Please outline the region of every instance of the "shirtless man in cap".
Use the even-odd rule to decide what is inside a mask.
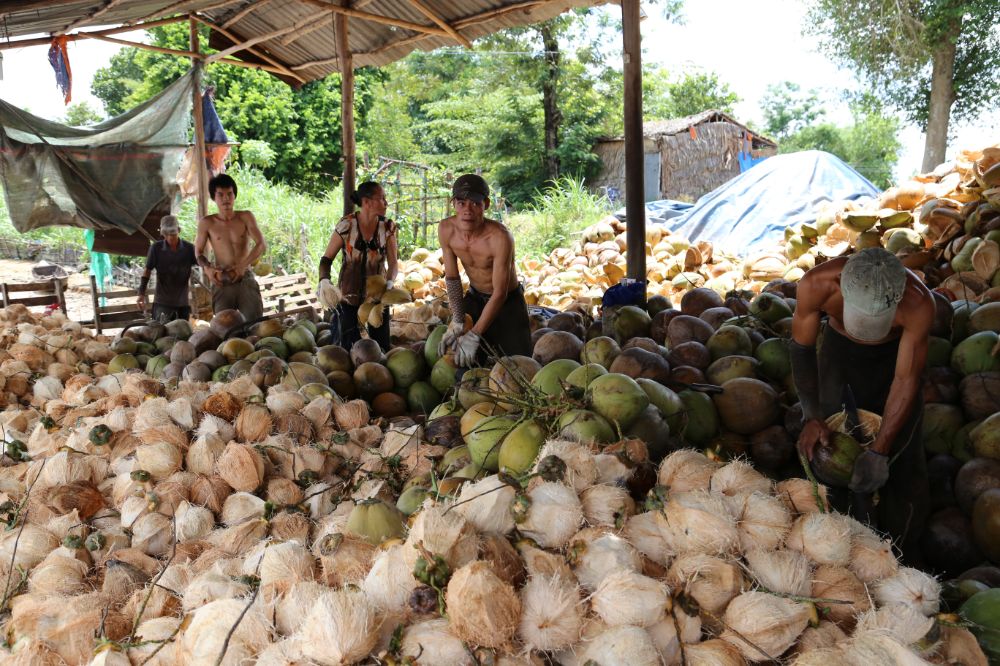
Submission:
[[[253,214],[244,210],[237,211],[234,207],[238,186],[228,174],[220,174],[209,180],[209,191],[218,208],[218,213],[202,218],[199,222],[195,246],[197,259],[212,287],[213,310],[217,313],[227,309],[238,309],[247,321],[259,319],[263,314],[262,298],[251,267],[263,255],[267,246]],[[207,247],[210,243],[216,262],[211,262],[206,255]],[[249,247],[252,239],[255,246]]]
[[[872,444],[856,458],[849,487],[854,496],[833,488],[830,496],[842,511],[847,503],[855,514],[892,535],[909,560],[919,559],[918,540],[928,513],[928,480],[921,434],[922,418],[922,379],[935,312],[933,297],[925,285],[892,254],[881,248],[869,248],[848,257],[830,260],[807,272],[798,285],[790,348],[794,379],[803,411],[803,429],[797,447],[810,461],[817,446],[829,446],[831,434],[824,419],[845,408],[848,387],[856,406],[882,415],[882,425]],[[877,506],[870,507],[871,494],[881,489]]]
[[[459,177],[453,185],[453,201],[456,213],[438,224],[439,241],[443,254],[448,301],[452,319],[439,347],[439,354],[454,348],[456,364],[467,368],[486,355],[479,348],[484,340],[487,344],[486,349],[498,355],[531,355],[530,328],[523,288],[519,285],[514,265],[514,238],[501,222],[484,217],[489,205],[489,189],[485,180],[476,174],[466,174]],[[460,260],[470,282],[470,289],[464,294],[457,261]],[[474,324],[470,331],[464,332],[465,314],[472,316]]]

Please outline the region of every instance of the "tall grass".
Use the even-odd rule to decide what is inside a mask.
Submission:
[[[574,233],[602,219],[613,210],[613,204],[606,196],[594,194],[587,189],[582,180],[564,177],[542,191],[537,191],[529,210],[513,214],[506,220],[515,237],[516,248],[519,257],[538,257],[547,255],[554,249],[570,245]]]

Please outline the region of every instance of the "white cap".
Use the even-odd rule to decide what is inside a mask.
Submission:
[[[882,248],[867,248],[851,256],[842,270],[840,282],[844,305],[843,312],[843,323],[847,333],[858,340],[876,342],[885,338],[890,332],[898,304],[903,299],[906,283],[906,269],[893,254]]]
[[[176,217],[172,215],[166,215],[161,218],[160,229],[161,234],[178,234],[180,230],[179,223]]]

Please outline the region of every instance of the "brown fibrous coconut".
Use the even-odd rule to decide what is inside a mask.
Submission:
[[[461,514],[480,532],[489,533],[506,534],[513,530],[515,524],[509,508],[516,494],[514,488],[504,482],[496,475],[491,475],[473,483],[464,484],[456,501],[453,511]]]
[[[782,501],[776,497],[760,493],[753,493],[745,498],[742,513],[738,525],[739,537],[741,548],[744,552],[759,549],[771,550],[781,547],[792,526],[792,518]]]
[[[689,449],[682,449],[672,453],[665,458],[659,467],[657,481],[661,485],[668,487],[672,492],[682,492],[694,490],[709,490],[712,476],[721,465],[710,460],[700,452]]]
[[[221,664],[228,666],[235,666],[249,661],[269,644],[272,628],[260,607],[252,606],[247,611],[245,601],[234,599],[223,599],[210,602],[194,610],[190,622],[179,638],[187,663],[217,662],[219,655],[223,653],[223,645],[229,643]]]
[[[628,571],[639,572],[643,566],[640,555],[626,540],[615,534],[600,528],[586,528],[573,537],[568,548],[568,556],[574,572],[581,586],[588,591],[593,592],[609,574],[620,571]]]
[[[547,576],[537,576],[530,579],[521,591],[521,614],[518,635],[527,649],[545,651],[564,649],[576,643],[580,636],[585,610],[577,586],[559,577]]]
[[[518,628],[521,614],[521,602],[513,588],[495,575],[485,563],[476,561],[468,564],[453,573],[446,590],[446,604],[452,629],[459,638],[474,645],[500,649],[509,647]]]
[[[370,419],[370,415],[368,403],[363,400],[353,400],[345,402],[335,401],[332,408],[334,418],[338,426],[343,430],[351,430],[366,426]]]
[[[624,625],[609,627],[583,644],[578,663],[615,664],[627,664],[631,666],[659,666],[661,662],[659,653],[647,631],[637,626]]]
[[[672,539],[672,534],[663,511],[648,511],[634,515],[628,519],[623,533],[628,542],[649,559],[663,566],[668,566],[677,551]]]
[[[666,607],[670,591],[666,584],[633,571],[626,570],[610,573],[604,577],[591,598],[591,607],[604,622],[610,626],[628,625],[647,626],[655,623],[662,617]]]
[[[744,580],[740,569],[733,563],[720,558],[701,554],[690,554],[677,558],[670,567],[666,581],[675,591],[679,590],[697,602],[700,608],[714,614],[720,614],[732,599],[741,592],[744,586]]]
[[[603,484],[596,484],[586,489],[580,494],[580,498],[587,523],[593,526],[622,527],[625,521],[635,512],[635,503],[629,494],[628,490],[623,487]]]
[[[812,598],[836,600],[843,603],[816,602],[817,608],[824,617],[840,626],[845,631],[852,631],[857,615],[870,609],[871,603],[866,586],[847,568],[824,565],[819,567],[813,572],[811,594]]]
[[[249,443],[262,441],[271,434],[272,426],[272,421],[270,413],[263,405],[251,403],[243,406],[236,420],[235,426],[237,436],[242,442]]]
[[[895,574],[878,582],[874,586],[874,596],[880,605],[902,604],[911,606],[924,614],[930,616],[939,611],[941,585],[934,577],[917,569],[909,567],[900,567]]]
[[[371,568],[376,548],[365,540],[343,533],[328,534],[318,541],[318,552],[321,571],[321,580],[331,587],[335,587],[347,584],[356,584],[364,580]]]
[[[864,583],[870,584],[882,579],[890,577],[898,570],[899,564],[892,550],[891,541],[874,535],[860,535],[853,539],[849,567],[854,574]]]
[[[584,520],[582,506],[576,494],[571,487],[555,482],[542,482],[529,491],[528,496],[530,504],[526,518],[518,526],[520,531],[543,547],[550,548],[562,548],[578,530]]]
[[[205,413],[213,415],[230,422],[236,419],[242,408],[241,402],[234,396],[227,391],[220,390],[213,393],[207,397],[201,407]]]
[[[779,482],[776,486],[776,495],[782,499],[788,509],[798,515],[820,511],[820,506],[817,502],[817,493],[824,512],[829,510],[826,487],[821,485],[813,486],[809,480],[800,478],[793,478]]]
[[[453,570],[459,568],[476,559],[478,551],[478,536],[472,525],[460,514],[438,505],[424,507],[418,512],[411,526],[406,540],[404,553],[407,563],[412,566],[426,553],[442,557]]]
[[[811,588],[811,566],[807,558],[801,552],[790,550],[754,550],[743,554],[751,574],[764,589],[775,593],[802,596],[807,596]]]
[[[234,489],[238,491],[252,492],[260,486],[264,478],[265,469],[264,462],[260,454],[250,446],[230,441],[216,463],[217,474]]]
[[[557,439],[553,439],[546,442],[539,453],[534,471],[537,472],[539,463],[550,455],[558,456],[565,464],[566,468],[563,479],[564,484],[571,486],[578,494],[597,482],[598,472],[593,452],[585,445],[575,441]]]
[[[725,554],[735,551],[739,545],[739,534],[736,527],[736,522],[731,514],[724,498],[711,492],[695,490],[687,492],[672,493],[664,513],[670,536],[670,540],[678,553],[697,552],[713,555]]]
[[[731,601],[722,617],[727,628],[720,637],[736,646],[747,660],[755,663],[773,661],[790,648],[809,623],[809,611],[806,605],[786,598],[758,591],[744,592]]]
[[[802,552],[817,564],[845,566],[850,562],[852,535],[850,525],[840,514],[828,513],[809,513],[799,517],[793,525],[786,540],[787,547]]]

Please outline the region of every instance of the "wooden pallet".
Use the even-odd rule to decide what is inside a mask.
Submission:
[[[49,306],[57,304],[65,316],[67,309],[64,291],[67,287],[68,282],[67,278],[55,278],[45,280],[22,283],[0,283],[0,292],[2,292],[3,308],[15,304],[21,304],[28,307],[37,306]]]
[[[138,291],[133,289],[125,289],[114,291],[100,291],[97,285],[95,277],[91,274],[90,279],[92,303],[94,312],[94,326],[98,334],[102,334],[105,329],[120,329],[135,324],[145,323],[149,317],[137,304]],[[103,298],[109,303],[103,306],[99,305]]]
[[[277,314],[293,314],[311,311],[315,313],[320,311],[321,307],[315,295],[313,286],[304,272],[287,275],[272,275],[256,279],[261,293],[263,305],[263,312],[265,316]]]

